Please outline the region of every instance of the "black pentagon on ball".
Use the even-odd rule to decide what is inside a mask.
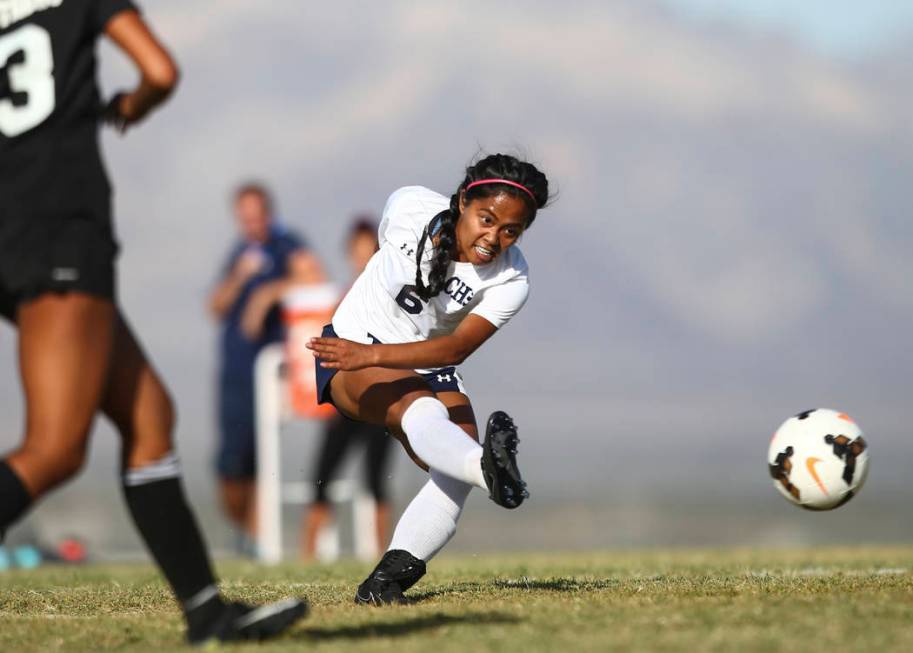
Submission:
[[[808,418],[810,414],[811,414],[817,410],[818,409],[810,409],[812,410],[807,410],[800,413],[795,416],[796,418],[800,420],[804,420]]]

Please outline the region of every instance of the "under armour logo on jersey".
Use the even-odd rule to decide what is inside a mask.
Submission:
[[[401,247],[401,251],[404,251],[407,256],[411,256],[413,255],[415,250],[407,245],[409,244],[404,243]]]
[[[452,378],[450,374],[437,374],[437,379],[439,383],[448,383],[452,382]]]

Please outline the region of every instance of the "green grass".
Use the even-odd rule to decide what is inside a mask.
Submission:
[[[352,605],[353,588],[368,570],[366,565],[348,563],[324,567],[291,564],[267,569],[243,562],[220,565],[224,591],[231,597],[256,602],[306,594],[312,604],[311,616],[280,640],[266,644],[224,647],[232,651],[417,651],[476,653],[484,651],[687,651],[790,652],[913,651],[913,548],[861,548],[806,551],[709,551],[487,556],[442,559],[433,563],[428,576],[410,592],[419,600],[407,607],[368,609]],[[168,651],[182,649],[183,626],[172,598],[151,567],[141,565],[55,568],[0,574],[0,651],[11,653],[57,651]]]

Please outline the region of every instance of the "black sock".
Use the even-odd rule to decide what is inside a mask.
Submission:
[[[31,496],[19,477],[4,460],[0,460],[0,544],[4,540],[6,529],[24,514],[32,502]]]
[[[124,492],[127,504],[134,521],[151,554],[159,566],[185,611],[192,610],[194,606],[189,603],[215,588],[215,580],[203,539],[183,492],[179,478],[173,477],[135,485],[124,485]]]
[[[191,607],[184,606],[185,615],[188,626],[188,633],[191,639],[197,639],[201,635],[205,635],[211,633],[213,625],[218,623],[225,613],[226,609],[226,605],[218,594],[213,594],[203,602]]]

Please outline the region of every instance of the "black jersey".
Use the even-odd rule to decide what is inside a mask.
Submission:
[[[76,216],[106,225],[110,222],[110,189],[99,151],[97,134],[101,103],[96,80],[95,44],[110,18],[122,11],[135,8],[130,0],[0,0],[0,241],[14,237],[15,224],[51,216],[58,220],[67,216]]]

